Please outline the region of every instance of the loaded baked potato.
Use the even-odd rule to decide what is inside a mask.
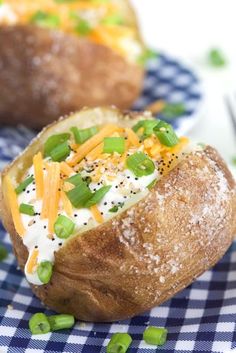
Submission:
[[[21,155],[3,171],[1,178],[1,217],[6,229],[10,234],[17,259],[35,294],[46,305],[59,312],[72,314],[85,321],[112,321],[128,318],[163,302],[188,285],[199,275],[218,261],[231,244],[236,228],[235,216],[236,200],[235,182],[225,164],[214,148],[191,143],[186,137],[177,137],[171,126],[162,121],[154,120],[149,113],[123,113],[114,108],[94,108],[80,111],[46,127]]]
[[[0,122],[14,125],[19,122],[35,128],[44,126],[58,117],[86,106],[92,106],[114,104],[123,109],[130,107],[139,94],[142,85],[144,70],[142,62],[145,56],[145,50],[139,32],[135,15],[127,0],[36,0],[2,0],[0,6]]]

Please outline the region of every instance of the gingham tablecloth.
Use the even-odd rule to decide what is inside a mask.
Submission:
[[[33,296],[29,286],[17,266],[15,259],[12,253],[9,238],[0,224],[0,243],[5,244],[9,252],[9,256],[5,261],[0,263],[0,353],[54,353],[58,352],[73,353],[105,353],[105,348],[112,334],[116,332],[129,332],[133,339],[129,353],[149,353],[153,352],[174,353],[192,353],[209,352],[227,353],[236,347],[236,332],[235,328],[236,314],[236,242],[229,250],[222,260],[211,270],[206,272],[189,287],[164,304],[144,314],[125,321],[108,324],[95,324],[78,322],[73,329],[39,336],[32,336],[28,328],[28,321],[32,314],[39,311],[48,314],[53,314],[49,310],[45,309],[37,298]],[[174,101],[184,99],[190,115],[185,116],[174,122],[178,129],[182,129],[184,121],[190,121],[201,96],[197,89],[198,83],[196,77],[189,71],[181,67],[178,63],[161,55],[158,62],[154,61],[150,65],[145,82],[143,95],[136,104],[136,108],[140,108],[154,99],[162,98]],[[23,127],[17,129],[5,128],[0,129],[0,168],[20,152],[35,134]],[[169,330],[167,343],[161,348],[156,348],[145,344],[142,340],[142,333],[147,325],[164,326]]]

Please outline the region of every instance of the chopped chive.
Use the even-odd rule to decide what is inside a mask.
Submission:
[[[74,136],[75,142],[78,144],[82,144],[98,132],[98,130],[96,126],[92,126],[94,127],[83,129],[78,129],[77,127],[73,127],[70,129]]]
[[[60,17],[54,14],[47,13],[43,11],[39,10],[31,17],[31,21],[32,23],[43,27],[56,28],[60,26]]]
[[[74,326],[75,320],[74,316],[66,314],[59,314],[61,315],[57,315],[49,316],[48,319],[50,326],[52,332],[55,331],[63,329],[68,329]]]
[[[62,134],[57,134],[50,136],[47,140],[44,145],[44,154],[46,157],[50,156],[51,151],[59,145],[63,143],[69,139],[70,138],[70,134],[68,133],[64,133]]]
[[[75,228],[75,223],[73,222],[68,218],[66,216],[60,215],[57,219],[54,225],[54,230],[57,237],[63,239],[67,239],[73,232]]]
[[[103,152],[106,153],[111,153],[116,152],[120,154],[124,153],[125,149],[125,139],[122,137],[108,137],[104,138],[104,143]]]
[[[116,333],[114,334],[113,334],[110,340],[106,349],[106,352],[109,353],[126,353],[132,341],[132,339],[130,335],[126,333]]]
[[[83,182],[71,190],[66,193],[73,206],[76,208],[80,207],[84,207],[85,204],[89,201],[93,194],[85,182]]]
[[[25,214],[31,216],[33,216],[35,213],[34,207],[32,205],[21,203],[19,209],[20,213]]]
[[[132,171],[133,172],[135,176],[140,177],[152,174],[154,172],[155,168],[155,166],[152,160],[146,156],[146,154],[142,152],[135,152],[135,153],[127,158],[126,162],[128,169]]]
[[[137,60],[138,64],[142,65],[146,65],[147,64],[149,60],[156,58],[158,55],[158,53],[151,49],[148,49],[146,50],[139,56]]]
[[[50,332],[50,325],[48,320],[45,314],[41,313],[36,313],[30,318],[29,323],[29,327],[32,334],[45,334]]]
[[[165,328],[161,327],[155,327],[151,326],[147,328],[146,329],[143,334],[143,338],[146,343],[153,345],[161,346],[165,344],[166,343],[167,335],[168,331]]]
[[[160,120],[142,120],[137,123],[137,124],[133,126],[133,130],[134,132],[138,132],[139,129],[142,128],[144,129],[144,134],[143,132],[144,138],[151,136],[153,133],[154,128],[157,126]]]
[[[184,103],[180,103],[182,102],[178,103],[166,103],[161,113],[162,113],[165,118],[172,119],[182,115],[186,112],[186,109]]]
[[[156,185],[157,181],[157,179],[155,179],[146,187],[150,190]]]
[[[76,186],[81,185],[79,184],[83,183],[83,180],[81,175],[80,174],[76,174],[66,179],[66,182],[68,182]]]
[[[50,280],[51,279],[53,266],[51,262],[49,261],[44,261],[40,263],[37,269],[37,273],[40,280],[43,284],[47,284]]]
[[[114,205],[111,209],[110,207],[109,212],[114,213],[118,212],[119,208],[122,208],[124,205],[124,203],[119,203],[121,204]]]
[[[31,184],[34,180],[33,176],[30,176],[21,183],[19,185],[15,190],[16,194],[19,194],[24,191],[27,187],[27,186]]]
[[[71,17],[75,22],[75,31],[79,34],[83,36],[89,35],[92,30],[91,26],[90,26],[89,22],[82,18],[75,12],[73,12],[75,11],[71,12]]]
[[[89,199],[85,205],[85,207],[89,207],[88,208],[98,203],[99,203],[109,190],[110,190],[111,186],[110,185],[108,186],[104,186],[102,187],[94,193],[93,194],[91,198]]]
[[[154,132],[155,134],[158,138],[161,143],[162,144],[169,147],[172,147],[179,143],[179,140],[172,126],[169,124],[163,121],[159,121],[157,126],[154,128]]]
[[[70,154],[70,149],[67,141],[66,141],[57,146],[50,152],[50,156],[54,162],[55,161],[60,162],[65,160]]]
[[[0,262],[6,259],[8,255],[8,252],[6,248],[2,245],[0,245]]]

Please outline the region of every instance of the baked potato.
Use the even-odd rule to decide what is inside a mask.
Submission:
[[[121,112],[115,108],[86,108],[46,127],[16,160],[3,171],[1,177],[1,218],[6,229],[10,234],[15,254],[21,268],[25,273],[35,295],[47,306],[61,313],[69,313],[84,321],[104,322],[125,319],[147,310],[163,302],[188,285],[197,277],[216,263],[230,246],[236,229],[236,192],[234,180],[223,160],[214,148],[191,143],[186,137],[177,137],[172,127],[163,121],[153,119],[150,113]]]
[[[123,109],[129,108],[138,96],[142,86],[144,71],[143,61],[146,52],[140,36],[135,15],[127,0],[70,0],[2,0],[0,6],[0,123],[11,124],[23,123],[36,129],[44,126],[61,116],[86,106],[92,107],[100,105],[114,104]]]

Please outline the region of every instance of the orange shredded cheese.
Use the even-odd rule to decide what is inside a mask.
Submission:
[[[126,128],[125,131],[127,135],[128,139],[128,140],[131,144],[132,145],[138,147],[139,145],[139,139],[137,135],[132,129],[128,128]]]
[[[36,189],[36,195],[37,199],[41,199],[43,197],[44,187],[44,183],[43,166],[43,162],[42,153],[40,152],[38,152],[33,158],[34,173],[35,177]]]
[[[101,143],[97,146],[88,154],[86,158],[89,160],[94,160],[98,158],[103,152],[103,146],[104,146],[103,142]]]
[[[120,131],[120,129],[117,125],[107,124],[96,134],[93,136],[83,144],[76,150],[76,153],[67,163],[72,167],[76,165],[79,162],[91,151],[98,145],[102,142],[105,137],[109,136],[116,131]]]
[[[21,237],[23,237],[25,233],[25,229],[23,225],[22,219],[20,214],[19,209],[17,197],[15,190],[9,177],[7,176],[5,179],[7,194],[7,196],[10,208],[13,221],[16,231]]]
[[[34,272],[35,268],[37,265],[39,252],[38,249],[34,249],[32,253],[31,254],[30,258],[28,260],[27,264],[26,269],[29,274],[32,274]]]
[[[154,157],[161,152],[162,148],[160,144],[158,143],[157,143],[153,145],[150,150],[149,153],[152,157]]]
[[[67,176],[72,176],[70,175],[74,174],[74,170],[65,162],[61,162],[60,165],[60,170],[63,174]]]
[[[68,216],[71,216],[73,212],[73,210],[72,205],[70,201],[66,195],[64,191],[61,191],[61,198],[63,205],[63,207]]]
[[[94,205],[90,207],[90,211],[91,211],[95,220],[99,223],[103,223],[104,220],[102,215],[97,206],[98,205]]]
[[[60,185],[60,164],[56,162],[57,163],[52,163],[52,168],[50,184],[50,188],[49,192],[50,194],[48,206],[48,229],[50,233],[53,233],[54,229],[54,224],[56,220],[58,211],[59,200],[60,198],[60,193],[59,189]]]

